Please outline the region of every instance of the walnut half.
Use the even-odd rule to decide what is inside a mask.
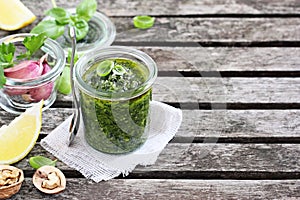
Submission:
[[[22,183],[24,180],[24,175],[22,170],[12,166],[6,165],[0,165],[0,199],[2,199],[9,198],[20,190]]]
[[[44,180],[42,183],[42,187],[48,189],[53,189],[60,186],[60,179],[58,175],[57,176],[56,172],[50,172],[47,176],[47,180]]]
[[[53,194],[58,193],[64,190],[66,186],[66,179],[64,175],[58,168],[51,166],[43,166],[36,171],[33,177],[33,184],[34,184],[36,188],[45,193],[49,194]]]

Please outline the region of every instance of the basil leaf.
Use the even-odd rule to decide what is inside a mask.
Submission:
[[[113,69],[112,70],[114,74],[122,76],[120,75],[122,75],[127,72],[126,71],[123,67],[124,66],[119,65],[115,65]]]
[[[97,75],[102,76],[100,77],[104,77],[108,75],[109,73],[110,75],[110,73],[114,67],[114,63],[113,61],[105,60],[103,61],[102,62],[98,64],[97,69]]]
[[[37,169],[41,167],[46,165],[51,166],[55,166],[57,161],[58,160],[52,160],[43,156],[34,156],[36,157],[31,157],[29,160],[29,164],[35,169]]]
[[[71,25],[75,26],[74,25],[75,22],[80,20],[80,17],[76,14],[72,14],[70,17],[71,21]]]
[[[67,60],[67,64],[69,64],[70,66],[71,60],[72,49],[70,47],[68,50]],[[77,62],[80,56],[77,52],[75,52],[74,59],[74,64]]]
[[[86,21],[89,21],[96,11],[97,7],[97,3],[96,0],[83,0],[76,8],[76,12],[78,16]]]
[[[31,30],[31,33],[36,34],[45,33],[45,35],[53,39],[55,39],[59,37],[64,34],[65,29],[64,25],[60,25],[54,20],[46,20],[42,21],[35,27]]]
[[[85,20],[81,19],[79,20],[74,23],[76,36],[76,40],[78,41],[84,38],[87,34],[89,30],[89,28],[88,24]]]
[[[71,93],[72,89],[71,88],[70,69],[69,67],[65,67],[60,77],[59,76],[59,81],[57,85],[58,91],[63,94],[67,95]]]
[[[3,67],[0,66],[0,87],[1,89],[6,82],[6,79],[4,75]]]
[[[55,7],[57,8],[53,8],[47,11],[46,12],[45,14],[54,18],[60,25],[64,25],[69,24],[70,20],[70,13],[64,9],[59,7]]]

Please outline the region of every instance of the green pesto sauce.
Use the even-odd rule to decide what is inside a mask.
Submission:
[[[80,93],[80,99],[84,123],[85,125],[85,137],[87,142],[94,148],[103,152],[115,154],[125,153],[133,151],[143,144],[146,139],[147,128],[149,123],[149,107],[152,94],[151,89],[137,97],[122,101],[115,101],[105,100],[93,97],[83,92]],[[83,76],[84,81],[89,84],[94,88],[100,91],[114,93],[134,89],[145,82],[147,73],[146,68],[139,63],[131,60],[123,59],[115,59],[114,62],[121,65],[126,69],[126,73],[115,80],[112,73],[106,77],[97,76],[95,65],[88,69]]]
[[[114,93],[123,92],[129,90],[135,89],[143,83],[145,82],[146,78],[146,67],[140,63],[127,59],[119,58],[117,59],[106,59],[113,61],[115,65],[120,65],[124,68],[126,72],[122,75],[117,75],[112,72],[108,75],[104,77],[99,76],[96,72],[98,63],[95,64],[88,69],[83,76],[84,81],[95,89],[102,92]]]

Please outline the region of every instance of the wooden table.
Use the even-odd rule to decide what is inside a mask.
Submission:
[[[12,199],[261,199],[293,199],[300,198],[300,51],[300,0],[251,1],[245,0],[162,0],[143,1],[139,0],[99,0],[99,10],[110,16],[117,28],[117,36],[114,44],[133,46],[146,52],[156,60],[159,68],[159,76],[154,87],[154,100],[165,102],[176,107],[181,107],[183,111],[183,123],[175,137],[161,154],[154,165],[145,167],[139,166],[127,177],[121,177],[105,182],[96,183],[86,179],[78,172],[58,161],[58,166],[67,175],[67,189],[62,193],[52,196],[42,194],[30,183],[34,171],[28,164],[28,157],[38,155],[54,158],[37,143],[29,155],[15,166],[22,168],[25,173],[26,179],[19,193]],[[40,140],[71,114],[71,96],[59,96],[54,105],[43,114],[43,126]],[[147,30],[135,30],[131,22],[132,17],[140,14],[148,14],[156,17],[155,27]],[[51,8],[51,0],[22,0],[37,15],[39,20],[43,18],[43,10]],[[0,125],[9,123],[14,116],[0,110]],[[74,7],[80,0],[65,1],[58,0],[57,5],[64,7]],[[37,22],[17,32],[29,32]],[[14,33],[0,31],[0,37]]]

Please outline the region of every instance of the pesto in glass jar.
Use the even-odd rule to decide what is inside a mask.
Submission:
[[[85,138],[89,145],[98,150],[103,152],[117,154],[130,152],[136,149],[144,143],[147,137],[145,135],[147,127],[149,123],[149,109],[152,92],[150,88],[137,96],[135,94],[141,90],[135,91],[147,80],[149,72],[146,67],[142,64],[136,61],[124,58],[108,58],[110,59],[101,60],[92,65],[82,76],[82,80],[88,85],[97,91],[106,93],[111,99],[103,99],[92,96],[84,92],[80,92],[81,109],[85,126]],[[130,91],[132,98],[128,98],[124,100],[113,100],[115,95],[119,95]]]

